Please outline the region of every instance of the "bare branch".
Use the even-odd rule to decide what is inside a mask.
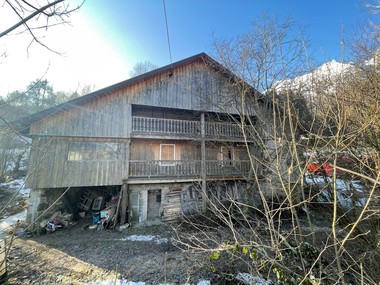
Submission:
[[[42,28],[47,29],[58,24],[64,24],[68,23],[64,16],[69,16],[73,12],[79,9],[83,5],[84,1],[78,6],[70,10],[68,5],[65,6],[63,3],[64,0],[57,0],[47,4],[39,8],[32,4],[28,1],[21,1],[26,5],[22,5],[20,2],[12,3],[11,0],[5,0],[5,3],[12,9],[14,13],[20,20],[15,24],[4,31],[0,33],[0,38],[10,33],[23,25],[26,29],[20,33],[28,32],[32,38],[32,39],[28,46],[29,48],[32,43],[36,42],[50,51],[55,52],[41,41],[39,37],[34,33],[34,31]],[[29,24],[31,19],[35,18],[38,20],[41,15],[46,18],[46,22],[41,26],[34,27]],[[50,19],[54,18],[59,23],[51,23]],[[30,14],[25,17],[24,14]]]
[[[63,0],[57,0],[46,5],[38,9],[28,16],[24,18],[21,17],[16,11],[14,7],[10,4],[9,0],[6,0],[6,1],[12,8],[17,14],[21,19],[18,23],[15,24],[11,27],[4,31],[0,33],[0,38],[8,34],[22,25],[24,25],[31,19],[37,16],[49,8],[59,3],[65,1]]]

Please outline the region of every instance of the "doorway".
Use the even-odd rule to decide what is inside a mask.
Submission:
[[[161,190],[148,190],[148,203],[147,216],[148,220],[151,219],[160,218],[161,216],[160,210],[161,206]]]

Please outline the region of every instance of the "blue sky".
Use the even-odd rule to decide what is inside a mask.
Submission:
[[[252,21],[265,14],[283,19],[288,16],[295,20],[310,38],[314,56],[320,60],[329,59],[340,59],[340,45],[343,28],[347,36],[359,23],[365,23],[369,17],[368,11],[365,7],[366,1],[341,0],[210,0],[165,0],[173,61],[179,60],[197,53],[211,50],[210,46],[212,37],[221,38],[229,38],[250,30]],[[98,29],[128,59],[136,56],[142,59],[147,59],[160,65],[168,63],[169,59],[167,44],[163,4],[162,0],[148,0],[106,1],[94,0],[86,2],[83,13],[90,19],[95,22]]]
[[[26,52],[27,40],[13,44],[14,38],[7,37],[0,40],[0,48],[7,50],[7,57],[0,62],[0,75],[3,79],[0,83],[0,96],[16,89],[21,89],[37,77],[45,76],[53,85],[56,90],[72,91],[89,84],[99,88],[113,84],[128,78],[130,69],[138,62],[149,61],[159,66],[168,65],[170,61],[162,0],[86,0],[83,7],[71,18],[72,26],[66,26],[50,29],[43,40],[53,48],[64,55],[53,54],[45,49],[35,45]],[[281,20],[290,17],[297,23],[310,40],[311,46],[309,54],[320,63],[332,59],[341,60],[341,41],[343,29],[346,40],[362,24],[367,24],[370,18],[376,22],[379,15],[371,16],[365,6],[367,2],[359,0],[209,0],[165,0],[170,41],[173,61],[177,61],[202,52],[212,54],[212,38],[229,39],[250,30],[252,21],[265,14],[271,17],[275,16]],[[71,6],[80,0],[70,0]],[[22,65],[22,70],[15,67]],[[3,48],[2,43],[7,43]]]

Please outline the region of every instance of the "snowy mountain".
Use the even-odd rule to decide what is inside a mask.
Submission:
[[[285,94],[286,91],[291,91],[295,94],[301,94],[306,100],[310,109],[314,108],[326,100],[326,96],[329,97],[342,87],[339,86],[347,86],[346,82],[350,80],[352,75],[358,78],[360,72],[371,70],[377,72],[380,65],[380,47],[370,58],[362,59],[356,62],[349,62],[345,63],[334,60],[325,63],[307,73],[301,75],[291,79],[282,80],[275,83],[273,89],[279,94]]]
[[[340,76],[344,76],[355,69],[354,63],[344,63],[333,60],[323,64],[318,67],[310,72],[296,77],[292,79],[290,79],[279,81],[274,84],[274,88],[278,93],[282,93],[287,90],[291,90],[295,92],[302,92],[306,98],[312,99],[314,96],[317,88],[322,86],[318,83],[325,82],[325,86],[332,87],[337,80]]]

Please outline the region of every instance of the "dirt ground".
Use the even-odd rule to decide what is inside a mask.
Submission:
[[[208,280],[212,281],[213,275],[207,266],[203,266],[208,260],[210,256],[181,251],[175,244],[175,225],[166,225],[144,226],[127,228],[122,231],[89,229],[91,218],[86,216],[73,226],[39,236],[23,237],[14,239],[7,261],[8,280],[5,284],[103,284],[127,284],[126,281],[143,282],[147,285],[152,284],[197,284],[202,280]],[[14,213],[25,205],[24,199],[19,198],[14,200],[8,208],[7,215]],[[11,192],[3,192],[6,198]],[[187,230],[183,226],[180,230]],[[138,240],[129,240],[133,237]],[[117,279],[119,283],[115,283]]]
[[[212,273],[208,263],[210,255],[184,251],[177,247],[174,237],[176,225],[164,225],[144,226],[127,228],[121,231],[89,229],[91,218],[85,217],[70,227],[39,236],[19,237],[12,242],[7,261],[8,280],[4,283],[8,285],[29,284],[97,284],[101,285],[126,284],[130,285],[171,284],[198,284],[203,280],[208,280],[213,284],[218,284],[216,275]],[[313,212],[313,220],[314,228],[307,228],[306,216],[301,214],[303,229],[308,236],[311,231],[317,232],[317,241],[323,242],[327,240],[331,234],[325,216],[317,212]],[[6,216],[16,213],[24,208],[26,204],[26,199],[21,197],[13,200],[1,216]],[[12,192],[0,188],[0,211],[7,203]],[[286,232],[287,227],[292,230],[291,220],[281,217],[282,227]],[[209,231],[218,231],[223,238],[224,228],[209,226]],[[182,226],[180,231],[187,237],[192,234],[192,230]],[[266,235],[265,227],[260,233],[262,239]],[[328,261],[332,261],[325,253]],[[138,283],[126,283],[132,281]],[[204,282],[200,284],[208,284]]]
[[[173,243],[174,229],[169,225],[159,225],[127,228],[122,231],[89,229],[90,217],[85,217],[73,226],[40,236],[18,237],[14,239],[7,259],[7,280],[5,284],[114,284],[116,279],[123,282],[117,284],[127,284],[126,281],[143,282],[147,285],[151,284],[168,283],[180,284],[187,283],[197,284],[201,280],[207,278],[207,273],[202,270],[196,259],[203,260],[200,256],[183,252]],[[8,203],[16,191],[0,186],[0,219],[18,213],[27,207],[27,198],[18,195]],[[138,240],[127,240],[131,236]]]
[[[13,243],[7,261],[9,278],[6,284],[100,284],[104,285],[127,284],[125,280],[137,282],[146,282],[143,284],[197,284],[202,280],[210,280],[211,284],[218,284],[213,281],[213,273],[205,267],[210,256],[181,251],[176,245],[174,228],[169,225],[144,226],[128,228],[122,231],[89,229],[90,218],[84,218],[74,226],[39,236],[24,238],[17,238]],[[191,236],[191,230],[181,227],[183,231],[188,230]],[[135,285],[142,285],[142,283],[131,283]],[[139,240],[129,240],[133,237]],[[146,237],[150,240],[142,240]]]
[[[6,284],[115,284],[111,281],[119,279],[123,280],[144,282],[148,284],[171,283],[176,284],[190,282],[194,284],[207,277],[195,260],[195,256],[183,252],[175,246],[170,240],[173,234],[171,227],[166,225],[130,228],[120,232],[113,230],[91,230],[86,227],[86,222],[82,221],[75,226],[37,237],[31,238],[19,238],[14,241],[8,259],[8,272],[9,278]],[[132,236],[157,237],[149,241],[137,241],[124,239]]]

